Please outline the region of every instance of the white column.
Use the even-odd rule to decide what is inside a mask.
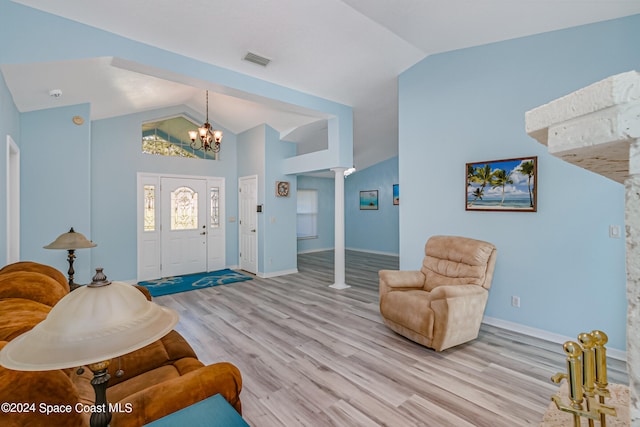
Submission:
[[[335,174],[335,214],[334,271],[334,284],[329,286],[335,289],[345,289],[351,287],[345,283],[345,223],[344,200],[344,172],[346,168],[339,167],[331,169]]]

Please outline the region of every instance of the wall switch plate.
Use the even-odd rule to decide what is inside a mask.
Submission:
[[[511,299],[511,305],[514,307],[520,307],[520,297],[516,296],[512,296]]]
[[[621,238],[621,229],[619,225],[610,225],[609,228],[609,237],[612,238],[617,238],[615,239]]]

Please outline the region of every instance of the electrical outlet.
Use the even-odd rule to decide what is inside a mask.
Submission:
[[[511,299],[511,306],[519,308],[520,306],[520,297],[518,296],[512,296]]]

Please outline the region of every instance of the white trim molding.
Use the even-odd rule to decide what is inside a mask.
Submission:
[[[20,149],[10,135],[6,135],[6,140],[6,263],[9,264],[19,261],[20,257]]]
[[[492,326],[526,335],[559,344],[559,353],[562,353],[562,345],[567,341],[575,341],[578,337],[571,337],[558,334],[512,322],[500,319],[484,316],[482,323]],[[609,347],[607,347],[607,356],[617,360],[626,361],[626,351]]]

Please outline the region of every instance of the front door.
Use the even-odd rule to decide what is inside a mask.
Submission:
[[[257,273],[257,215],[256,211],[257,205],[257,176],[239,178],[239,213],[240,257],[240,268],[248,272],[255,274]]]
[[[162,243],[162,276],[166,277],[207,271],[207,183],[204,179],[166,178],[162,177],[161,181],[162,225],[161,235]]]

